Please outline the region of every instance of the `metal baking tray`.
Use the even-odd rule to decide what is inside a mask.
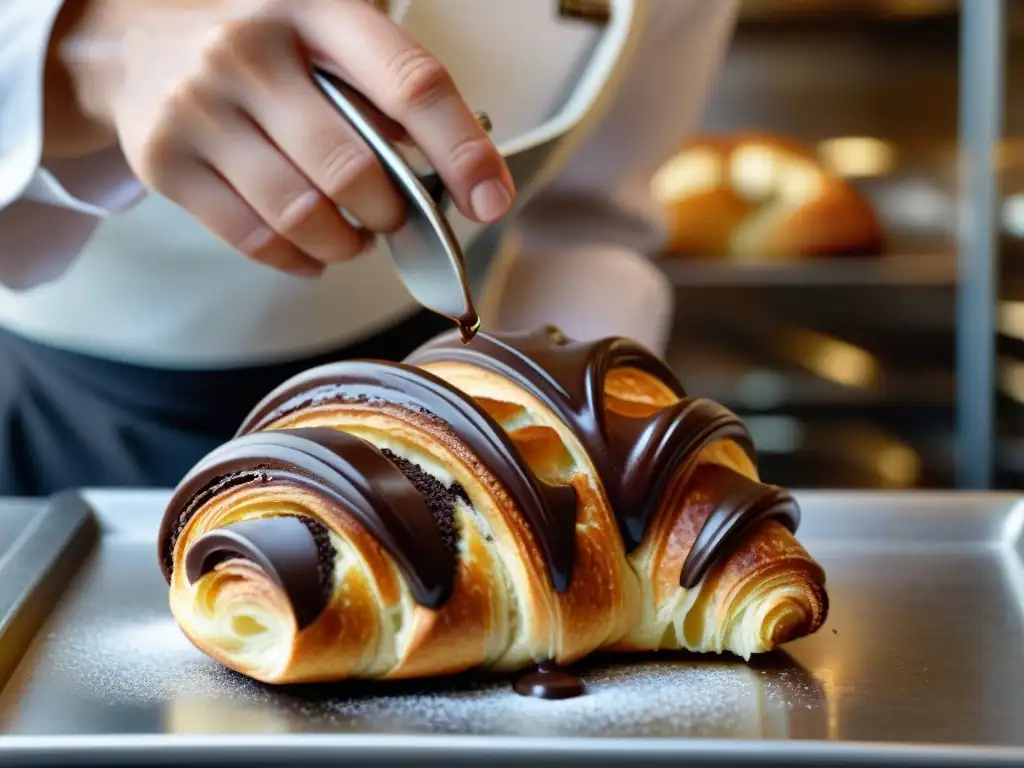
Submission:
[[[69,552],[67,533],[76,527],[89,539],[82,511],[88,505],[99,533],[91,552],[68,582],[64,595],[33,589],[49,566],[75,557],[39,556],[37,570],[12,581],[0,556],[0,617],[13,600],[51,614],[33,636],[0,623],[0,648],[22,660],[0,687],[0,765],[242,764],[246,765],[523,763],[740,765],[967,765],[1024,763],[1024,573],[1021,538],[1024,504],[1017,495],[798,492],[805,514],[800,538],[828,570],[832,614],[821,632],[748,664],[729,658],[662,655],[655,658],[597,658],[580,668],[591,692],[575,700],[548,702],[517,697],[506,681],[471,677],[422,682],[273,688],[253,683],[216,665],[184,640],[167,610],[166,587],[157,569],[154,540],[166,493],[87,491],[33,510],[39,522],[12,552]],[[0,508],[0,521],[26,515],[26,507],[19,503]]]
[[[97,520],[77,493],[59,495],[47,501],[27,499],[0,500],[0,691],[13,673],[56,602],[62,595],[97,541]]]

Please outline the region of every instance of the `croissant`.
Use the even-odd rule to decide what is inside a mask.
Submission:
[[[539,668],[549,675],[597,650],[729,652],[746,658],[819,630],[829,610],[823,569],[794,538],[801,512],[786,490],[759,482],[750,436],[738,416],[711,400],[688,397],[670,369],[642,346],[622,338],[579,344],[550,327],[533,334],[481,334],[465,345],[456,332],[435,338],[402,362],[346,361],[310,369],[277,387],[248,415],[235,438],[210,453],[187,474],[172,494],[161,527],[158,550],[174,618],[191,642],[218,662],[265,683],[291,683],[363,678],[417,678],[480,668],[508,672]]]

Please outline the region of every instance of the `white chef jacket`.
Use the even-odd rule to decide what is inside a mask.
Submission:
[[[162,196],[144,191],[116,147],[74,160],[42,159],[42,73],[51,25],[64,0],[3,0],[0,4],[0,326],[45,344],[143,365],[210,369],[265,363],[318,354],[368,336],[412,314],[416,305],[398,278],[383,246],[348,263],[331,266],[318,281],[293,278],[239,256]],[[663,230],[647,195],[647,179],[694,126],[729,37],[736,9],[735,0],[613,0],[613,7],[633,7],[632,25],[612,47],[616,62],[609,76],[584,85],[579,66],[611,32],[585,21],[558,19],[557,0],[409,0],[392,5],[404,26],[447,66],[471,106],[492,116],[495,139],[502,151],[557,117],[568,100],[590,104],[585,118],[574,119],[570,152],[555,159],[539,189],[519,190],[528,198],[500,266],[493,267],[485,304],[498,314],[516,259],[528,258],[531,281],[573,281],[573,318],[607,318],[599,290],[587,299],[588,271],[560,266],[559,253],[574,253],[576,262],[609,250],[632,262],[659,245]],[[545,321],[559,316],[560,290],[515,290],[516,313]],[[463,226],[462,239],[470,244],[482,229]]]

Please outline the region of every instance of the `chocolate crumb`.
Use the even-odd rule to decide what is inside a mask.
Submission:
[[[336,557],[336,553],[329,536],[329,530],[326,525],[319,521],[305,516],[301,516],[297,518],[305,525],[312,535],[316,544],[318,552],[318,561],[317,568],[318,580],[326,601],[330,599],[333,589],[333,574]]]
[[[410,481],[423,498],[438,528],[446,547],[457,557],[459,534],[455,521],[454,510],[457,498],[469,504],[469,499],[463,487],[457,482],[448,488],[434,476],[415,463],[401,457],[387,449],[381,449],[382,454],[392,462]]]

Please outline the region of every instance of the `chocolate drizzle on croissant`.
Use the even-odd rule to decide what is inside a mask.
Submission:
[[[307,428],[256,433],[242,436],[214,450],[185,477],[172,495],[160,531],[160,553],[165,577],[169,582],[173,567],[173,554],[178,536],[198,510],[213,497],[228,488],[249,483],[283,483],[306,487],[345,509],[370,532],[395,561],[405,577],[417,602],[430,608],[443,605],[451,592],[455,567],[454,554],[445,543],[422,496],[401,470],[372,445],[357,437],[326,428]],[[306,539],[296,535],[288,563],[301,562],[309,580],[315,578],[320,563],[315,548],[311,550]],[[275,568],[284,566],[285,558],[273,556],[269,549],[253,552],[261,543],[254,536],[248,541],[249,551],[236,546],[234,554],[268,562]],[[320,589],[314,594],[300,594],[299,601],[317,601],[315,606],[293,603],[297,616],[317,615],[328,599]],[[206,558],[202,551],[191,569],[190,577],[202,575]],[[211,548],[223,552],[229,549],[222,544]]]
[[[639,344],[626,339],[610,338],[591,343],[575,342],[551,327],[532,334],[481,334],[468,344],[452,333],[443,334],[414,352],[407,362],[418,365],[440,362],[463,362],[508,377],[561,417],[579,438],[599,473],[628,552],[642,542],[653,514],[670,479],[694,465],[701,450],[717,440],[730,439],[754,459],[753,443],[744,424],[734,413],[712,400],[687,397],[684,388],[664,363]],[[763,519],[776,519],[794,533],[800,521],[799,508],[785,491],[746,479],[724,468],[718,482],[725,485],[722,504],[708,520],[685,562],[680,577],[681,586],[693,588],[720,557],[727,554],[744,532]],[[609,371],[619,368],[633,368],[653,375],[681,398],[677,403],[638,419],[607,408],[604,382]],[[556,536],[555,530],[540,531],[541,538]]]
[[[682,586],[689,588],[699,583],[720,553],[732,551],[755,526],[766,520],[773,519],[782,522],[793,531],[800,518],[799,508],[790,494],[781,488],[752,480],[725,467],[713,464],[703,464],[694,471],[702,484],[709,487],[716,502],[715,508],[700,531],[683,566],[680,581]]]
[[[190,583],[194,583],[221,563],[237,558],[254,562],[283,590],[293,607],[298,628],[302,629],[312,623],[326,605],[330,595],[330,571],[323,568],[327,561],[333,562],[334,553],[328,542],[326,550],[312,529],[315,521],[289,516],[247,520],[222,527],[204,534],[190,546],[185,559],[186,574]]]
[[[221,493],[249,483],[284,483],[307,487],[353,515],[394,559],[418,604],[435,609],[445,604],[454,586],[459,535],[452,512],[456,497],[470,503],[461,486],[446,487],[405,459],[344,432],[328,428],[274,429],[273,425],[293,413],[331,403],[381,403],[439,420],[461,440],[499,481],[535,534],[555,592],[566,593],[571,583],[575,554],[577,499],[575,489],[541,481],[504,429],[470,396],[416,364],[463,363],[507,377],[554,412],[575,433],[597,470],[627,551],[639,546],[669,485],[697,470],[715,503],[687,556],[679,576],[682,587],[692,588],[760,522],[774,519],[793,532],[799,524],[799,508],[786,491],[752,480],[723,466],[696,466],[701,450],[722,439],[733,442],[754,461],[750,435],[737,415],[711,400],[689,397],[668,367],[641,346],[622,338],[579,344],[548,328],[530,335],[479,335],[466,345],[455,332],[444,335],[415,351],[406,364],[351,360],[315,368],[286,382],[261,402],[240,427],[237,438],[207,455],[179,484],[167,509],[160,535],[160,558],[169,582],[178,538],[198,510]],[[228,557],[242,557],[262,566],[288,595],[301,626],[322,611],[330,598],[329,591],[296,588],[296,583],[312,584],[317,567],[317,548],[292,525],[289,529],[294,546],[283,555],[264,540],[258,520],[229,525],[195,539],[184,559],[191,582]],[[612,370],[627,368],[649,373],[681,399],[642,417],[616,411],[605,395],[605,378]]]
[[[577,501],[575,491],[570,487],[549,485],[536,476],[506,433],[485,411],[466,395],[430,373],[408,365],[374,361],[346,361],[315,368],[292,379],[256,406],[239,430],[239,434],[256,432],[290,413],[322,403],[353,401],[390,403],[433,416],[448,425],[495,475],[514,499],[540,541],[553,585],[557,591],[565,591],[570,583],[574,558],[574,536]]]

